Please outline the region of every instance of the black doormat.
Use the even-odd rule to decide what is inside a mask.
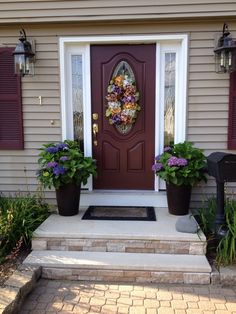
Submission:
[[[156,217],[154,207],[142,207],[136,206],[138,207],[132,206],[134,207],[126,206],[89,206],[82,218],[82,219],[86,220],[123,220],[146,221],[156,221]]]

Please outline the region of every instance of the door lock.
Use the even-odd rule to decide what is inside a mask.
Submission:
[[[94,113],[93,112],[92,117],[94,121],[98,120],[98,113]]]

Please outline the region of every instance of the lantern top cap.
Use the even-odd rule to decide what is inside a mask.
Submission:
[[[236,49],[236,44],[234,40],[233,40],[230,32],[228,26],[228,24],[224,23],[222,32],[222,36],[219,38],[216,49],[213,51],[216,52],[216,53],[221,51],[222,50],[231,50]]]
[[[26,34],[24,29],[22,28],[20,31],[20,36],[18,44],[17,44],[15,49],[13,53],[13,55],[19,54],[23,54],[29,56],[29,57],[33,57],[35,55],[32,49],[31,43],[27,40]]]

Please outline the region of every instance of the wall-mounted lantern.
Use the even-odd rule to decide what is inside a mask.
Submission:
[[[34,70],[35,54],[32,49],[32,45],[27,39],[26,34],[24,29],[23,28],[20,32],[20,37],[15,49],[13,53],[14,57],[15,69],[15,74],[22,75],[20,76],[30,75],[34,75]]]
[[[232,72],[236,70],[236,41],[233,40],[228,29],[228,25],[224,22],[222,34],[217,43],[217,47],[214,50],[215,56],[215,60],[216,72],[219,73],[227,73]]]

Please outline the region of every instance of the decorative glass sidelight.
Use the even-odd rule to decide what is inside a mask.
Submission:
[[[174,144],[174,139],[175,119],[175,89],[176,69],[175,71],[176,63],[176,53],[166,53],[165,56],[165,69],[164,102],[164,145],[167,146]]]
[[[110,124],[115,126],[118,132],[124,135],[130,132],[137,117],[138,113],[141,109],[140,105],[138,103],[139,97],[139,93],[136,88],[135,78],[134,73],[131,67],[127,61],[122,60],[116,67],[113,73],[112,78],[107,89],[108,93],[106,99],[108,102],[106,112],[106,116],[108,119]]]
[[[73,115],[73,122],[74,136],[74,140],[76,140],[80,142],[81,149],[83,150],[83,142],[84,138],[83,129],[83,82],[82,61],[82,55],[72,55],[71,57],[72,75],[72,93]]]

